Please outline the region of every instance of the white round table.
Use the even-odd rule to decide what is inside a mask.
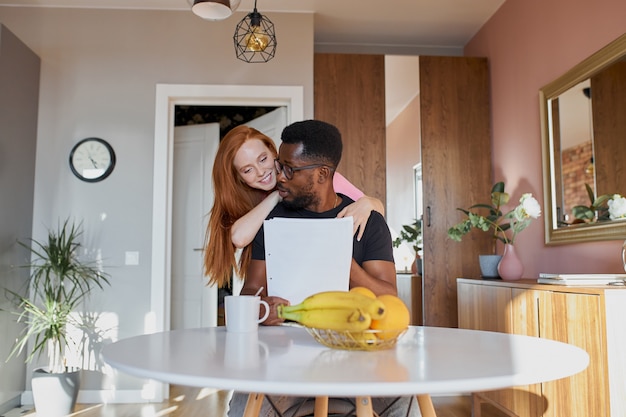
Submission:
[[[569,376],[586,369],[589,359],[587,353],[578,347],[550,340],[518,335],[452,328],[410,327],[394,348],[380,351],[347,351],[328,348],[318,343],[302,328],[290,326],[261,326],[258,333],[246,334],[227,333],[223,327],[181,330],[130,337],[107,346],[102,350],[103,359],[114,368],[135,376],[186,386],[219,388],[251,393],[320,397],[354,397],[367,400],[370,396],[394,396],[417,395],[423,412],[434,417],[429,395],[433,394],[475,392],[543,382]]]

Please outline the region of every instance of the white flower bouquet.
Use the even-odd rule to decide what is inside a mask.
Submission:
[[[515,239],[516,235],[527,227],[533,219],[537,219],[541,214],[541,208],[537,200],[533,197],[531,193],[524,193],[519,201],[521,203],[514,209],[503,217],[511,219],[510,224],[510,228],[513,232],[512,236],[509,243],[513,244]]]
[[[615,220],[622,219],[626,218],[626,198],[618,194],[614,194],[611,198],[607,203],[608,207],[609,217],[611,220]]]
[[[493,186],[491,194],[491,204],[476,204],[467,209],[457,209],[467,215],[466,219],[449,228],[447,233],[449,238],[459,242],[465,234],[469,233],[472,227],[487,232],[492,230],[494,242],[493,251],[495,255],[495,243],[498,239],[505,244],[514,243],[516,236],[530,224],[532,220],[538,218],[541,214],[541,208],[537,200],[529,193],[523,194],[519,201],[520,204],[506,214],[502,214],[501,207],[509,202],[509,194],[504,191],[504,182],[498,182]],[[508,229],[512,230],[512,237],[507,236]]]

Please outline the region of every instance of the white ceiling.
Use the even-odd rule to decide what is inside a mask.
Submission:
[[[271,18],[271,12],[315,13],[315,51],[320,52],[382,53],[390,55],[462,55],[464,46],[506,0],[257,0],[257,10]],[[76,8],[141,9],[162,10],[189,10],[193,0],[0,0],[0,7],[9,6]],[[388,123],[418,94],[416,72],[407,68],[417,69],[416,63],[410,63],[398,57],[397,61],[386,59],[386,72],[395,75],[387,78],[386,88]],[[255,0],[241,0],[238,12],[247,12],[253,9]]]
[[[360,48],[384,48],[388,52],[394,47],[397,54],[422,54],[459,55],[463,47],[502,4],[503,0],[258,0],[257,9],[271,19],[271,12],[315,12],[315,38],[316,50],[323,52],[341,52],[327,50],[348,45],[355,53]],[[171,10],[189,10],[192,0],[0,0],[0,6],[68,7],[77,8],[148,9]],[[251,11],[254,6],[254,0],[242,0],[238,11]]]

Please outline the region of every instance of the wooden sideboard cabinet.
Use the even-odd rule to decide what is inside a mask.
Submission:
[[[576,345],[587,351],[590,357],[590,364],[586,370],[569,378],[538,384],[488,392],[474,393],[474,417],[480,417],[480,402],[489,402],[509,416],[588,417],[592,416],[615,417],[626,417],[626,288],[617,286],[575,287],[537,284],[536,280],[525,279],[513,282],[458,278],[457,283],[459,327],[463,328],[519,334],[551,339]]]

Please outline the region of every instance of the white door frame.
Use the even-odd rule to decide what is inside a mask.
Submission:
[[[151,285],[151,309],[145,320],[145,333],[170,330],[171,232],[173,159],[173,142],[174,110],[176,105],[235,106],[287,106],[288,124],[304,119],[303,86],[264,86],[216,85],[157,84],[156,92],[153,192],[153,203]]]

